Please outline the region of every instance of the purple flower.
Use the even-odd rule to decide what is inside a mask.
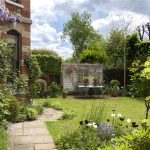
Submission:
[[[102,124],[100,124],[99,127],[99,132],[107,134],[107,133],[111,133],[114,132],[115,129],[113,125],[104,123]]]
[[[115,132],[115,127],[113,125],[104,123],[102,124],[100,124],[98,128],[97,136],[102,140],[107,140],[105,141],[111,140],[112,137],[113,139]]]
[[[12,24],[15,24],[16,22],[16,18],[14,16],[10,16],[8,19],[8,22]]]
[[[23,18],[21,14],[17,13],[15,17],[16,17],[16,21],[22,22],[22,20]]]
[[[10,13],[8,9],[6,8],[4,12],[4,13],[3,17],[5,21],[7,21],[9,17]]]
[[[4,17],[4,8],[1,7],[0,10],[0,20],[3,21],[4,20],[3,15]]]

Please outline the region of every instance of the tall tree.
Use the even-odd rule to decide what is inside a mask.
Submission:
[[[112,67],[117,68],[115,67],[119,68],[117,67],[123,67],[124,57],[124,52],[126,44],[126,38],[125,34],[123,30],[115,29],[113,29],[109,34],[108,38],[107,39],[107,44],[106,51],[108,55],[110,60],[109,59],[109,63],[110,63]]]
[[[144,26],[146,27],[146,31],[145,31],[148,36],[149,41],[150,39],[150,22],[149,22]]]
[[[142,26],[137,26],[136,30],[138,34],[141,41],[143,41],[145,32],[145,25],[140,25]]]
[[[126,44],[127,50],[128,51],[127,54],[127,67],[131,67],[131,65],[134,60],[138,55],[138,50],[136,44],[138,44],[140,41],[138,37],[137,33],[133,33],[133,34],[127,36],[126,40]]]
[[[92,38],[95,34],[95,32],[92,26],[91,25],[91,15],[87,12],[86,11],[80,14],[79,12],[73,12],[71,16],[71,20],[70,20],[64,25],[63,34],[62,38],[64,39],[68,37],[71,43],[74,50],[73,56],[78,59],[80,54],[81,53],[86,49],[87,49],[88,44],[91,42]]]

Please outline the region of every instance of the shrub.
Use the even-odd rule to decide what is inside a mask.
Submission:
[[[10,95],[9,91],[6,91],[9,89],[5,88],[7,89],[4,88],[3,92],[1,89],[0,92],[0,126],[6,127],[7,123],[7,118],[8,118],[10,114],[9,109],[9,101],[10,103],[9,95]]]
[[[17,119],[18,122],[23,122],[27,120],[26,114],[24,114],[20,113],[18,117],[18,121]]]
[[[61,92],[61,88],[56,84],[58,83],[52,82],[48,89],[48,94],[49,92],[50,97],[54,98],[58,97],[58,96]]]
[[[52,103],[50,100],[44,100],[43,105],[43,107],[51,107]]]
[[[12,76],[12,66],[13,52],[10,45],[5,41],[0,39],[0,84],[2,83],[6,83],[7,79],[7,78]]]
[[[32,57],[35,57],[37,60],[41,70],[43,74],[52,75],[60,75],[61,73],[61,69],[62,61],[61,57],[57,56],[59,55],[57,54],[56,53],[49,50],[39,49],[37,50],[33,50],[32,53]]]
[[[27,120],[36,120],[38,117],[38,112],[34,109],[29,107],[29,108],[26,109],[26,114]]]
[[[25,62],[29,69],[29,88],[30,94],[32,97],[36,97],[38,92],[38,86],[39,86],[36,82],[36,80],[40,77],[41,73],[41,69],[40,68],[37,60],[36,57],[32,56],[30,58],[25,61],[27,62]]]
[[[71,119],[73,119],[75,115],[73,111],[68,110],[64,110],[63,113],[63,115],[62,115],[60,120]]]
[[[105,95],[110,95],[111,93],[110,87],[107,85],[105,85],[102,89],[102,94]]]
[[[114,144],[112,144],[112,147],[115,147],[117,150],[119,147],[123,147],[124,145],[124,148],[127,144],[128,148],[131,148],[135,150],[146,150],[150,149],[150,129],[148,130],[144,130],[138,131],[138,130],[130,133],[125,136],[121,137],[122,138],[117,138],[113,140],[114,142]]]
[[[7,119],[12,122],[17,122],[18,120],[20,108],[19,105],[20,107],[18,100],[13,96],[12,96],[10,101],[9,104],[8,110],[10,113],[9,117]]]
[[[44,109],[42,105],[41,104],[35,105],[30,108],[34,108],[38,113],[38,115],[41,115],[43,113]]]
[[[80,126],[80,127],[76,129],[69,133],[68,132],[64,135],[63,135],[56,141],[56,145],[58,150],[71,150],[69,149],[79,150],[83,149],[84,150],[96,150],[99,146],[101,143],[101,142],[97,137],[96,130],[93,128],[89,128],[82,126]]]
[[[120,86],[120,82],[117,80],[111,80],[110,82],[110,86]]]
[[[47,91],[47,82],[43,79],[39,79],[36,81],[40,86],[40,92],[39,90],[40,97],[45,97],[45,95]]]
[[[120,94],[119,89],[120,91],[119,85],[120,87],[120,82],[117,80],[111,80],[110,85],[111,96],[115,96],[114,97],[119,95]]]
[[[28,81],[29,82],[28,76],[20,74],[18,78],[16,75],[14,82],[13,86],[14,84],[14,87],[15,91],[16,89],[16,92],[21,92],[28,93],[29,91]]]
[[[150,95],[150,79],[149,81],[147,77],[146,79],[145,73],[145,69],[144,68],[146,67],[143,61],[144,60],[142,56],[140,61],[140,59],[135,59],[133,63],[132,62],[132,66],[133,67],[129,68],[131,75],[130,81],[131,81],[130,89],[130,93],[134,96],[139,97],[145,97]],[[147,66],[146,70],[148,71],[149,67]],[[146,73],[147,75],[148,77],[148,72]],[[146,63],[145,61],[146,65],[148,62]],[[146,56],[148,56],[147,54]]]
[[[58,103],[54,102],[56,103],[51,103],[51,108],[55,109],[56,110],[62,110],[62,107],[60,103]]]

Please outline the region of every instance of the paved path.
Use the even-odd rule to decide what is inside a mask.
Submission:
[[[21,123],[11,124],[8,130],[9,134],[9,136],[10,150],[54,150],[55,148],[55,146],[52,137],[49,133],[44,122],[47,121],[54,121],[61,117],[62,113],[62,112],[54,110],[55,109],[47,108],[49,109],[45,109],[44,114],[40,116],[38,120],[29,122],[25,122]]]

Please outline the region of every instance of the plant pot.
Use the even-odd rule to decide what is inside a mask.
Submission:
[[[67,98],[68,94],[67,92],[63,92],[63,98]]]
[[[113,91],[111,95],[113,97],[118,97],[119,96],[119,92],[117,91]]]

